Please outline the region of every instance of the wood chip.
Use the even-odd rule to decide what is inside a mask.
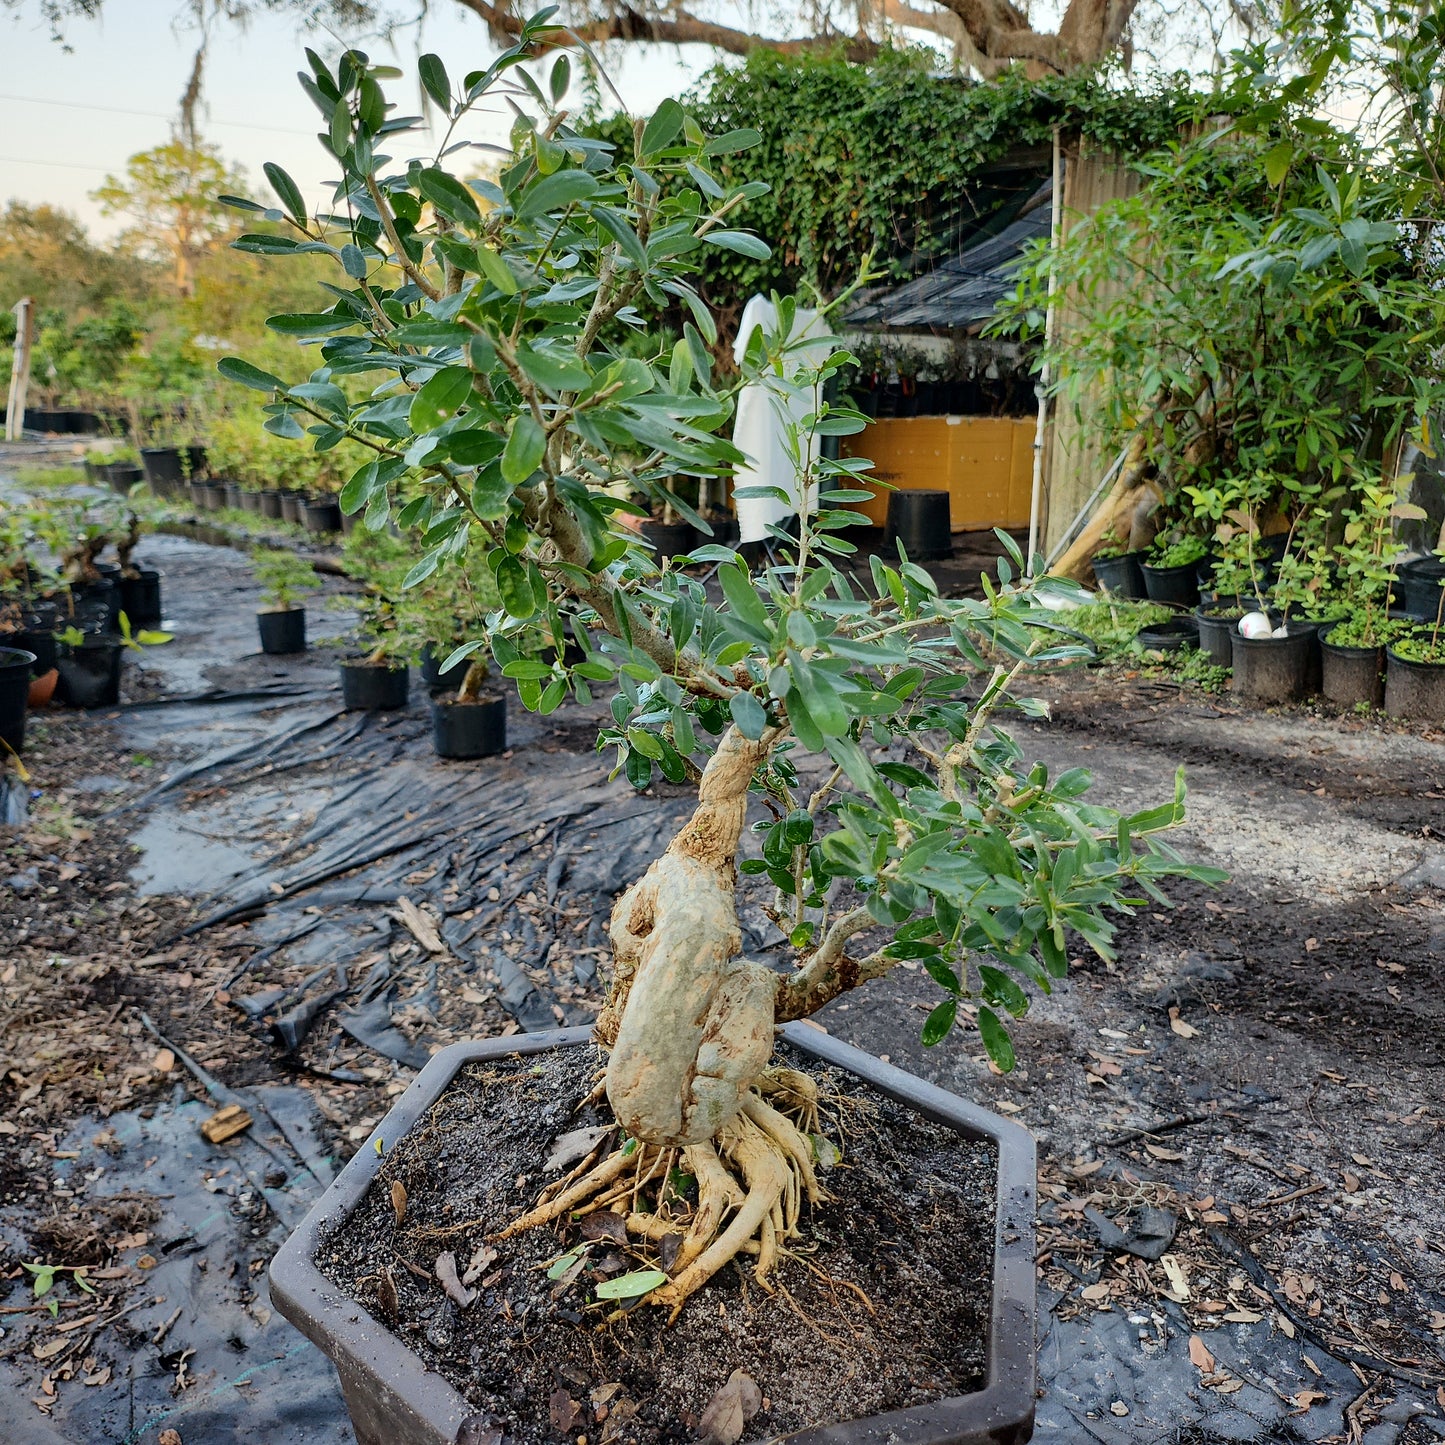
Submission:
[[[200,1129],[203,1136],[212,1144],[219,1144],[249,1129],[253,1122],[252,1116],[238,1105],[230,1104],[219,1109],[201,1124]]]
[[[152,1062],[152,1068],[154,1072],[166,1074],[175,1071],[176,1057],[173,1051],[168,1048],[162,1048],[156,1054]]]

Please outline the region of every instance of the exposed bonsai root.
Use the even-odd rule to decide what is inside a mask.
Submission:
[[[666,1266],[670,1281],[647,1296],[647,1302],[668,1308],[673,1319],[689,1297],[730,1262],[744,1255],[754,1260],[752,1276],[765,1291],[789,1240],[798,1235],[803,1202],[814,1203],[826,1197],[817,1180],[810,1134],[816,1131],[818,1090],[812,1080],[793,1069],[768,1070],[744,1097],[739,1111],[712,1139],[682,1146],[654,1146],[632,1139],[597,1161],[591,1158],[543,1190],[537,1205],[489,1238],[498,1241],[561,1219],[579,1220],[604,1209],[620,1214],[641,1258]],[[696,1200],[683,1198],[671,1185],[679,1168],[696,1181]]]

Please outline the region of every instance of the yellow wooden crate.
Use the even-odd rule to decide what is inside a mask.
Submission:
[[[875,419],[861,434],[843,440],[844,455],[870,458],[875,464],[870,475],[899,489],[939,489],[949,491],[951,527],[955,531],[1026,527],[1029,520],[1035,426],[1032,418],[920,417]],[[873,500],[856,505],[876,526],[885,525],[888,490],[877,488]]]

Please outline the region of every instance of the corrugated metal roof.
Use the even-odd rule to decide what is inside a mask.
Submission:
[[[1052,216],[1051,183],[1046,183],[1030,199],[1024,213],[998,232],[937,265],[933,270],[890,288],[871,292],[846,313],[844,324],[849,327],[938,333],[974,331],[992,315],[999,300],[1014,285],[1014,274],[1026,247],[1033,241],[1049,236]]]

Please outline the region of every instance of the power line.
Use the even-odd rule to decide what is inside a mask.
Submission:
[[[41,105],[150,119],[171,120],[175,118],[164,113],[150,112],[52,99],[0,93],[0,100]],[[209,124],[277,133],[295,137],[310,133],[288,128],[252,123],[207,118]]]
[[[61,168],[105,173],[111,168],[77,163],[69,163],[48,159],[33,159],[5,156],[0,156],[0,163],[42,166],[46,168]]]

